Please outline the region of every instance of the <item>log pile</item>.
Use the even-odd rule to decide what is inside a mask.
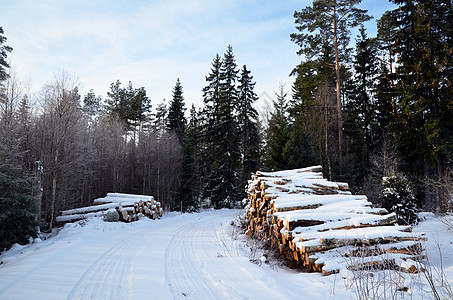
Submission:
[[[163,213],[161,203],[157,201],[151,196],[116,193],[108,193],[106,197],[93,200],[95,205],[91,206],[62,211],[60,216],[56,218],[57,223],[65,223],[79,221],[90,217],[105,216],[106,214],[115,212],[119,215],[119,220],[125,222],[132,222],[140,219],[143,217],[147,217],[153,219],[157,219],[161,217]]]
[[[410,226],[397,225],[397,216],[382,208],[374,208],[365,195],[352,195],[348,190],[348,184],[329,181],[323,178],[321,165],[307,168],[275,172],[257,172],[248,182],[248,200],[246,208],[247,235],[277,247],[286,258],[313,271],[321,272],[325,275],[336,273],[345,268],[351,270],[374,266],[382,269],[395,268],[409,272],[418,272],[416,261],[423,257],[423,243],[426,239],[423,234],[413,234]]]

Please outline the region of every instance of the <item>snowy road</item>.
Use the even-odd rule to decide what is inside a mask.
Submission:
[[[280,269],[275,270],[264,264],[259,266],[250,262],[250,250],[237,234],[232,233],[233,227],[229,225],[240,210],[221,210],[219,211],[206,211],[198,214],[170,215],[157,221],[145,220],[128,224],[103,222],[100,218],[91,220],[83,226],[76,224],[67,225],[57,236],[44,241],[23,247],[17,246],[1,256],[0,275],[0,299],[291,299],[300,299],[301,295],[315,299],[333,297],[331,280],[316,274],[299,274]],[[341,289],[337,289],[336,297],[342,294]]]

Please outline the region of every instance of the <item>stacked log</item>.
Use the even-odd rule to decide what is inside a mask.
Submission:
[[[159,218],[163,215],[163,210],[160,203],[153,199],[149,201],[143,201],[141,200],[133,205],[132,207],[124,207],[120,205],[117,209],[121,221],[127,222],[131,222],[136,221],[142,218],[142,217],[146,217],[150,218],[154,220]]]
[[[156,201],[152,196],[138,195],[118,193],[108,193],[106,197],[93,200],[95,205],[91,206],[62,211],[60,216],[55,219],[59,223],[65,223],[79,221],[91,217],[104,216],[109,213],[115,212],[118,213],[119,220],[125,222],[131,222],[139,220],[143,217],[147,217],[154,220],[160,218],[163,214],[163,209],[160,202]]]
[[[275,172],[258,172],[252,176],[248,186],[248,202],[246,207],[247,235],[273,245],[288,259],[307,268],[311,271],[319,271],[326,275],[339,272],[343,267],[352,270],[370,266],[377,266],[381,268],[398,268],[404,271],[417,272],[417,260],[423,257],[423,242],[427,240],[424,235],[411,233],[411,226],[396,225],[397,216],[382,208],[374,208],[365,195],[352,195],[348,190],[348,184],[329,181],[323,178],[321,165],[307,168]]]

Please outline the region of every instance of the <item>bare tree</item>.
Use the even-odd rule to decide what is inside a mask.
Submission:
[[[371,157],[371,161],[372,167],[370,170],[369,176],[365,179],[363,188],[361,192],[367,195],[371,202],[375,203],[380,205],[379,200],[379,195],[381,187],[382,182],[382,178],[390,175],[391,174],[396,174],[398,169],[399,163],[399,158],[397,154],[397,150],[396,145],[392,142],[390,138],[385,136],[383,140],[382,147],[375,152]]]
[[[12,124],[15,112],[16,112],[23,97],[24,96],[25,86],[19,79],[14,69],[10,68],[8,71],[8,76],[4,83],[0,88],[0,117],[2,121],[6,124]]]
[[[431,192],[432,196],[432,203],[425,203],[427,209],[430,209],[431,211],[445,213],[453,213],[453,170],[449,168],[445,168],[447,169],[439,170],[437,174],[431,178],[429,177],[425,178],[424,182]]]
[[[176,191],[178,190],[181,152],[181,147],[178,139],[176,135],[165,130],[160,133],[154,132],[150,133],[149,143],[146,147],[152,151],[146,154],[140,154],[140,156],[146,156],[147,163],[150,169],[149,177],[150,175],[150,191],[168,210],[176,209]]]
[[[45,206],[46,218],[51,229],[55,219],[57,205],[59,205],[63,202],[64,196],[57,200],[57,194],[61,178],[64,173],[63,163],[71,162],[70,156],[71,146],[76,144],[74,138],[77,131],[76,128],[81,118],[80,99],[77,82],[73,77],[62,71],[53,81],[44,87],[40,98],[41,102],[41,111],[40,120],[42,144],[41,155],[44,169],[45,191],[44,196],[46,199]],[[64,193],[63,188],[59,192]]]
[[[127,148],[126,131],[123,122],[115,118],[110,117],[105,114],[100,114],[98,126],[95,129],[95,145],[99,161],[97,167],[96,176],[99,181],[98,189],[101,191],[96,194],[101,195],[109,192],[128,192],[126,188],[129,177],[127,158]]]

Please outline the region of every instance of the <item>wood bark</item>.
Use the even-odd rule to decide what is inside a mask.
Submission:
[[[323,272],[324,276],[340,271],[336,269],[323,268],[327,255],[333,255],[333,260],[341,253],[359,261],[365,253],[364,259],[376,255],[375,259],[370,259],[372,266],[375,262],[380,266],[381,261],[383,266],[387,255],[399,255],[404,258],[419,257],[423,251],[419,241],[426,241],[424,234],[407,233],[411,226],[393,226],[397,219],[394,213],[389,214],[385,209],[375,208],[363,204],[365,196],[343,197],[348,187],[346,183],[335,184],[323,181],[321,176],[312,173],[301,180],[293,177],[297,174],[304,176],[302,171],[283,171],[283,174],[293,173],[288,178],[282,177],[279,172],[271,173],[256,173],[249,182],[248,197],[249,201],[246,208],[247,226],[245,231],[247,235],[272,245],[279,250],[281,254],[294,263],[306,267],[309,271]],[[285,200],[285,195],[295,188],[294,178],[298,185],[302,182],[313,180],[306,189],[295,197],[291,196],[291,205],[280,210],[274,204],[282,195]],[[347,208],[343,212],[336,201],[326,202],[322,205],[303,205],[305,197],[313,197],[313,194],[340,196],[338,200],[343,199]],[[276,187],[283,186],[287,189],[275,193]],[[319,257],[325,257],[322,263],[317,262]],[[329,204],[332,209],[331,214],[328,210]],[[353,247],[354,251],[344,251]],[[272,195],[267,191],[273,189]],[[301,203],[297,203],[299,195]],[[285,209],[289,213],[281,213]],[[357,267],[368,267],[357,265]]]
[[[343,163],[342,140],[342,117],[341,104],[340,81],[339,58],[338,45],[337,26],[338,21],[336,13],[336,1],[334,1],[333,10],[334,37],[335,59],[336,84],[337,111],[337,115],[338,119],[337,121],[338,129],[338,139],[339,161],[339,172],[341,176],[343,173]]]

